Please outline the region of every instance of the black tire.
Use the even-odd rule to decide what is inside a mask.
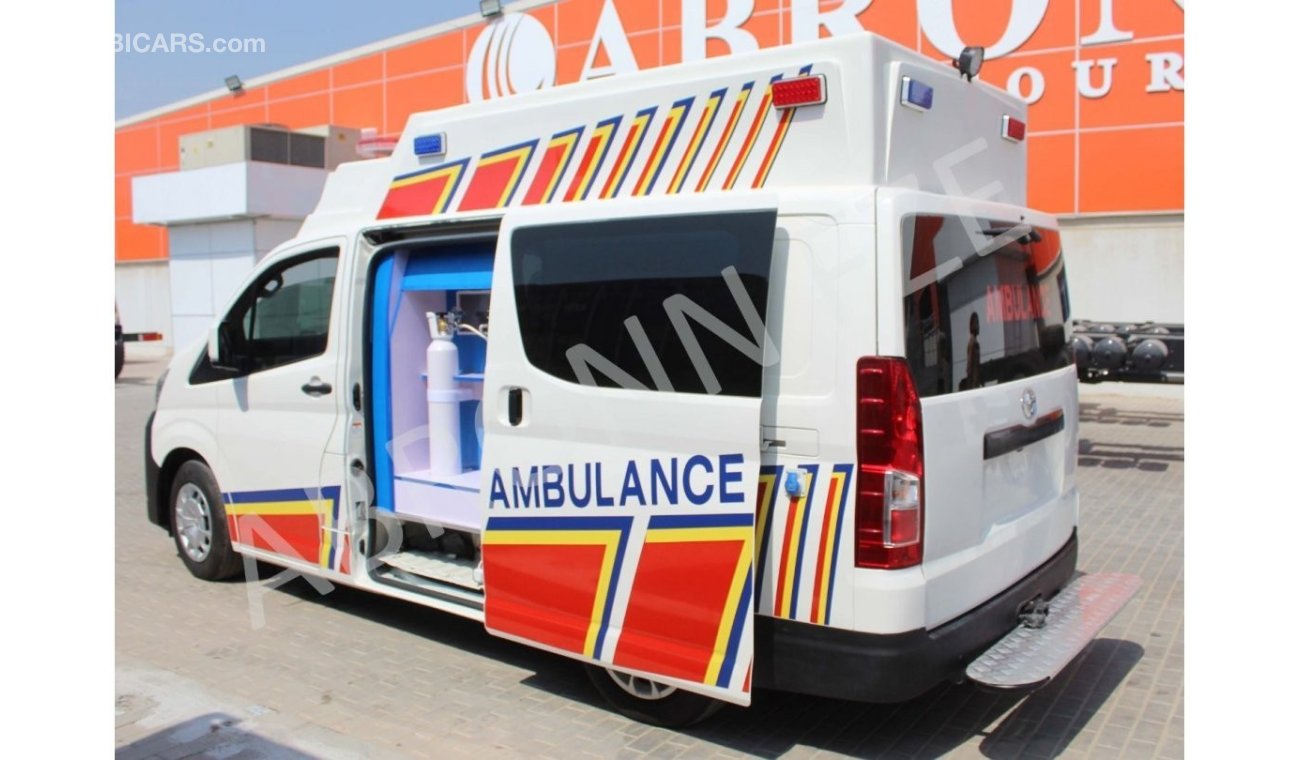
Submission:
[[[172,482],[169,505],[173,538],[181,559],[192,574],[201,579],[215,581],[232,577],[241,571],[241,558],[231,547],[221,492],[210,469],[200,460],[191,460],[181,464]]]
[[[713,715],[725,704],[721,701],[638,677],[631,677],[603,667],[586,664],[587,673],[598,692],[622,714],[637,721],[667,728],[683,728],[700,722]],[[647,696],[633,695],[631,688],[643,691]],[[657,692],[661,696],[648,696],[651,692]]]
[[[124,344],[120,341],[115,342],[115,378],[120,376],[124,366],[125,355]]]

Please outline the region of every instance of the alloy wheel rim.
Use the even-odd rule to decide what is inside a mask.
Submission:
[[[175,506],[176,528],[183,551],[193,562],[203,562],[211,552],[213,531],[212,526],[211,509],[205,494],[195,484],[185,483],[178,492]]]
[[[608,673],[613,681],[624,691],[634,697],[644,700],[658,700],[666,698],[676,692],[676,687],[670,686],[642,677],[607,669]]]

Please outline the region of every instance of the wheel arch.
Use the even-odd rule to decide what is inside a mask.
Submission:
[[[170,536],[174,533],[172,510],[170,505],[172,488],[176,474],[183,464],[190,461],[199,461],[211,470],[211,464],[195,450],[187,448],[177,448],[168,453],[160,467],[156,482],[156,489],[158,505],[158,513],[155,522],[165,529]]]

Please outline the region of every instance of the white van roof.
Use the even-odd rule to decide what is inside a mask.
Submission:
[[[413,219],[444,215],[480,215],[514,205],[648,195],[832,186],[897,186],[1024,206],[1026,197],[1026,143],[1005,137],[1006,123],[1026,124],[1026,103],[981,81],[967,82],[953,69],[869,32],[596,80],[412,115],[391,157],[341,165],[330,178],[317,209],[304,225],[304,233],[374,223],[376,219]],[[769,84],[777,79],[824,76],[825,103],[781,110],[771,106]]]

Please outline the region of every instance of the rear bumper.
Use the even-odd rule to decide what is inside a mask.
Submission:
[[[755,617],[755,686],[856,701],[889,703],[915,698],[943,681],[961,679],[967,664],[1017,625],[1021,604],[1040,595],[1048,599],[1071,580],[1077,564],[1077,529],[1058,553],[1013,586],[968,613],[933,630],[922,629],[898,634],[872,634],[762,616]]]

